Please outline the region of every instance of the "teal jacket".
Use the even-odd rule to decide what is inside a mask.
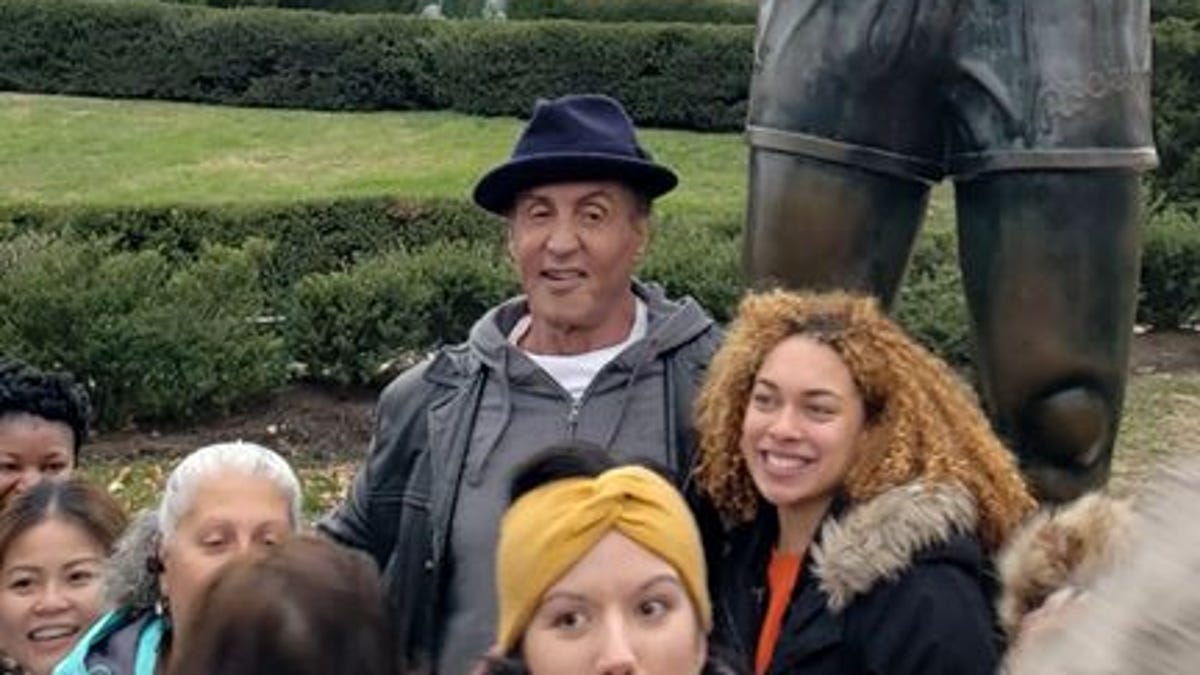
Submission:
[[[154,675],[160,648],[167,630],[167,624],[161,616],[147,610],[120,609],[104,615],[94,623],[53,671],[53,675]]]

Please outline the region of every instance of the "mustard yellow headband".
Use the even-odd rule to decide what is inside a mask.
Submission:
[[[508,510],[501,521],[497,559],[497,581],[499,612],[497,644],[500,653],[506,654],[516,646],[545,592],[610,531],[616,530],[673,565],[696,608],[706,632],[711,628],[711,607],[706,584],[706,570],[701,540],[693,517],[685,501],[671,484],[645,467],[624,467],[608,471],[595,478],[572,478],[551,482],[523,495]]]

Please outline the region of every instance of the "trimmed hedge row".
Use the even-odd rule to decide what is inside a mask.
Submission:
[[[1151,5],[1152,19],[1157,20],[1163,18],[1171,17],[1200,20],[1200,0],[1152,0]]]
[[[308,275],[296,285],[289,319],[285,331],[293,358],[307,365],[309,377],[341,383],[368,383],[384,379],[388,373],[412,364],[434,346],[463,340],[472,325],[486,310],[518,291],[515,279],[494,248],[474,242],[450,241],[436,243],[413,253],[399,251],[380,255],[344,272]]]
[[[386,199],[273,208],[257,223],[249,208],[236,209],[236,217],[218,210],[158,211],[125,221],[90,210],[74,221],[66,211],[39,214],[27,209],[19,222],[0,220],[0,351],[21,355],[40,364],[67,367],[106,387],[98,397],[106,425],[142,418],[185,418],[253,396],[282,381],[284,362],[300,363],[307,377],[344,383],[374,383],[438,345],[461,340],[484,309],[517,288],[501,245],[503,227],[467,204],[441,203],[427,209],[409,202],[404,211]],[[640,277],[662,283],[671,295],[693,295],[721,321],[729,319],[741,292],[738,223],[659,223]],[[921,235],[897,301],[896,315],[918,338],[957,366],[970,363],[969,324],[960,285],[954,232],[935,228]],[[1180,208],[1156,213],[1146,231],[1139,320],[1159,328],[1175,328],[1200,320],[1200,216]],[[366,245],[353,245],[350,236],[333,236],[334,214],[352,214]],[[143,229],[165,223],[159,237],[144,236]]]
[[[172,260],[192,260],[207,242],[235,245],[251,237],[261,237],[274,243],[259,269],[264,287],[277,310],[300,278],[308,274],[340,270],[367,256],[399,248],[417,249],[439,241],[464,239],[501,245],[503,238],[502,222],[463,200],[418,200],[379,197],[262,206],[144,207],[115,208],[10,206],[0,208],[0,224],[16,233],[32,232],[107,238],[118,251],[153,250]]]
[[[758,4],[753,0],[507,0],[502,2],[508,19],[519,20],[562,19],[605,22],[673,22],[729,24],[755,24]],[[427,4],[439,4],[445,17],[480,18],[484,13],[485,0],[168,0],[177,4],[204,5],[216,7],[269,7],[355,13],[419,13]]]
[[[752,27],[673,24],[618,25],[552,21],[538,22],[428,21],[402,16],[354,16],[266,9],[226,10],[178,5],[67,0],[7,0],[0,4],[0,90],[182,100],[227,104],[330,109],[451,109],[472,114],[525,115],[536,98],[582,91],[603,92],[621,99],[641,124],[698,129],[732,129],[741,126],[751,65]]]
[[[90,384],[100,425],[112,427],[137,419],[189,419],[224,411],[248,399],[271,391],[285,382],[285,350],[279,335],[259,322],[265,311],[265,299],[258,281],[258,267],[270,246],[258,239],[235,248],[216,245],[204,246],[195,259],[183,264],[173,263],[157,251],[116,252],[102,239],[77,241],[35,232],[0,242],[0,353],[43,366],[68,369]]]
[[[1185,326],[1200,321],[1200,212],[1189,212],[1180,208],[1169,208],[1155,215],[1150,222],[1144,241],[1138,312],[1138,321],[1154,327],[1170,329]]]
[[[754,24],[757,16],[757,0],[508,0],[507,18],[524,20],[556,18],[586,21],[613,22],[673,22],[731,24]]]
[[[1155,23],[1155,39],[1153,95],[1156,140],[1162,165],[1151,176],[1155,189],[1169,200],[1200,202],[1200,18],[1194,20],[1168,19]]]

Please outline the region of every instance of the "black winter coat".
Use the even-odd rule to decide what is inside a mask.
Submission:
[[[1001,646],[990,601],[995,583],[978,539],[974,536],[975,510],[969,495],[955,488],[927,490],[910,485],[890,491],[865,504],[834,509],[809,552],[786,613],[768,672],[774,675],[991,675],[996,671]],[[710,561],[715,610],[714,643],[736,657],[741,667],[752,673],[755,651],[768,600],[767,570],[778,527],[773,510],[765,507],[755,523],[732,530]]]

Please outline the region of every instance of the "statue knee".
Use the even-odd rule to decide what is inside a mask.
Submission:
[[[1032,470],[1029,475],[1039,496],[1052,501],[1069,500],[1098,485],[1107,476],[1119,411],[1099,392],[1087,386],[1074,386],[1054,392],[1035,401],[1028,407],[1019,444]]]

